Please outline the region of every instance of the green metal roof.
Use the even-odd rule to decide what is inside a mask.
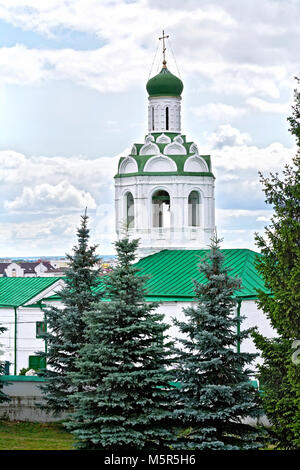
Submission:
[[[209,250],[164,250],[152,255],[141,259],[136,265],[140,270],[140,275],[149,275],[150,277],[146,284],[147,298],[154,300],[192,300],[194,297],[194,286],[192,281],[196,280],[200,282],[205,282],[204,275],[199,272],[198,266],[202,258],[208,254]],[[240,277],[242,281],[242,289],[236,293],[236,297],[257,297],[256,289],[266,290],[262,279],[257,272],[255,268],[255,261],[257,257],[262,255],[248,249],[221,249],[224,256],[224,266],[231,268],[230,275]]]
[[[150,276],[146,283],[146,300],[153,301],[191,301],[195,298],[193,280],[205,282],[204,275],[199,273],[198,266],[202,258],[208,254],[209,250],[164,250],[141,259],[135,264],[140,270],[139,275],[145,275]],[[255,260],[260,254],[248,249],[222,249],[221,251],[224,255],[224,265],[231,268],[230,274],[242,279],[242,289],[236,293],[236,297],[244,297],[253,298],[257,297],[256,289],[267,291],[261,278],[255,268]],[[27,278],[0,278],[0,307],[17,307],[23,305],[45,290],[61,278],[36,278],[31,277]],[[96,290],[103,290],[103,283],[99,277],[99,286]],[[48,299],[59,300],[59,293]]]
[[[64,278],[56,277],[14,277],[16,278],[8,277],[2,277],[0,280],[0,306],[5,307],[18,307],[26,303],[56,282],[58,280]]]

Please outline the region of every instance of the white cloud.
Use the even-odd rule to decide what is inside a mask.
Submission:
[[[184,7],[172,2],[148,2],[144,0],[129,3],[124,0],[75,0],[71,2],[59,0],[44,0],[40,2],[32,0],[0,0],[0,18],[16,26],[55,38],[61,28],[65,28],[73,32],[88,33],[103,41],[103,46],[97,49],[84,51],[65,49],[54,50],[30,49],[20,46],[0,49],[0,68],[2,80],[9,83],[38,83],[46,79],[67,79],[101,91],[120,91],[144,83],[151,64],[162,24],[170,35],[180,69],[196,77],[201,84],[201,76],[210,80],[205,88],[215,92],[249,96],[254,95],[279,98],[281,87],[290,86],[291,79],[300,68],[296,50],[298,26],[295,20],[297,8],[294,4],[278,2],[275,7],[270,0],[266,0],[264,6],[247,7],[247,15],[243,14],[244,9],[231,1],[217,2],[184,2]],[[172,60],[172,54],[168,45],[168,65]],[[257,12],[254,21],[253,11]]]
[[[210,135],[207,140],[209,145],[214,149],[218,149],[227,146],[233,147],[236,146],[242,146],[249,143],[251,140],[249,134],[240,132],[240,130],[231,126],[230,124],[224,124],[226,125],[221,125],[217,128],[215,132]]]
[[[217,149],[213,151],[213,166],[218,169],[235,170],[242,170],[253,169],[257,171],[273,171],[282,170],[285,164],[291,164],[291,158],[296,154],[296,148],[286,148],[280,142],[275,142],[264,148],[259,148],[256,146],[248,146],[244,145],[233,147],[225,147],[222,149]]]
[[[65,180],[55,185],[44,183],[31,187],[27,187],[23,188],[22,194],[11,201],[4,201],[4,208],[10,211],[31,211],[46,212],[57,211],[63,208],[69,211],[81,209],[81,210],[87,207],[90,209],[96,209],[96,202],[89,192],[79,190]]]
[[[257,221],[262,222],[266,222],[266,223],[270,222],[271,218],[271,214],[268,216],[258,216],[256,220]]]
[[[112,158],[104,157],[91,160],[83,156],[65,157],[57,157],[29,156],[10,150],[0,151],[0,200],[4,201],[2,211],[0,205],[0,215],[5,221],[1,222],[0,239],[0,250],[9,256],[38,255],[42,253],[56,255],[68,253],[76,241],[76,229],[80,223],[80,216],[87,206],[93,243],[99,244],[99,253],[108,254],[115,252],[112,242],[116,237],[114,225],[114,176],[117,171],[117,164],[120,157],[127,154],[130,149],[125,149],[122,153]]]
[[[103,188],[107,190],[113,188],[113,177],[117,171],[117,164],[121,155],[128,153],[128,148],[125,151],[115,157],[103,157],[91,160],[79,156],[75,156],[70,158],[64,157],[60,157],[26,156],[12,150],[0,151],[0,183],[10,185],[10,191],[17,189],[23,189],[24,186],[31,187],[45,183],[55,186],[65,181],[79,190],[89,192],[94,199],[101,190]],[[62,190],[61,185],[57,189]]]
[[[255,242],[255,233],[262,234],[264,230],[264,228],[260,222],[269,222],[270,218],[272,214],[272,210],[265,209],[261,210],[255,209],[251,210],[239,209],[220,209],[216,208],[216,219],[218,236],[223,239],[222,248],[247,248],[258,252],[259,250]]]
[[[42,217],[37,220],[30,220],[17,223],[17,222],[10,223],[8,222],[1,224],[0,240],[0,244],[9,243],[7,242],[19,243],[19,241],[24,240],[35,242],[39,240],[46,244],[48,239],[52,239],[58,243],[58,237],[68,234],[70,235],[70,226],[72,230],[72,236],[74,236],[76,228],[76,224],[78,225],[79,221],[79,217],[74,215],[68,215],[64,214],[55,218],[46,217]],[[24,249],[24,245],[21,245],[21,249]]]
[[[291,107],[290,103],[272,103],[256,97],[253,97],[246,100],[247,104],[256,109],[257,109],[262,112],[276,113],[280,113],[287,114],[289,113]]]
[[[0,48],[0,66],[1,82],[11,84],[25,84],[39,83],[42,79],[47,77],[45,66],[47,62],[46,54],[36,50],[30,50],[22,45],[17,45],[14,47],[4,47]]]
[[[196,107],[192,107],[190,110],[194,115],[203,119],[211,119],[217,121],[225,121],[229,119],[231,120],[236,118],[246,113],[245,109],[222,103],[209,103],[202,106]]]
[[[264,219],[263,221],[265,221],[265,219],[269,220],[272,213],[272,211],[267,209],[262,209],[264,210],[258,209],[249,210],[243,209],[217,209],[216,212],[217,217],[221,220],[222,220],[224,224],[227,223],[228,219],[246,217],[244,218],[249,218],[249,217],[261,220]]]

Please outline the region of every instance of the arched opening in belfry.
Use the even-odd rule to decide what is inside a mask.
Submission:
[[[169,130],[169,107],[166,107],[166,130]]]
[[[167,191],[161,190],[157,190],[152,197],[152,213],[153,227],[166,228],[170,227],[170,197]]]
[[[134,216],[134,200],[133,196],[129,191],[126,195],[126,223],[127,229],[134,228],[134,221],[135,223]]]
[[[155,130],[154,115],[154,108],[152,105],[151,110],[151,118],[152,126],[152,130]]]
[[[196,227],[200,226],[200,196],[198,191],[193,190],[189,195],[188,200],[188,225],[191,227]]]

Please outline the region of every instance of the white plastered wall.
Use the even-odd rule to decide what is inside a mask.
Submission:
[[[140,238],[140,254],[144,256],[158,250],[167,248],[171,249],[206,248],[209,244],[215,227],[214,177],[167,175],[160,175],[158,176],[140,176],[120,178],[116,178],[115,187],[115,209],[117,234],[119,238],[126,223],[126,194],[131,191],[134,201],[135,227],[128,232],[134,238]],[[170,196],[170,213],[171,224],[170,228],[158,228],[152,226],[152,195],[157,190],[167,191]],[[200,193],[200,227],[188,227],[188,196],[193,189]]]

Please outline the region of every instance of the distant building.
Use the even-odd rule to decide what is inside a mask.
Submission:
[[[50,257],[49,261],[53,268],[54,267],[56,269],[67,268],[69,264],[69,262],[67,258],[55,259],[51,259]]]
[[[0,263],[0,277],[59,277],[64,275],[64,268],[60,267],[55,267],[48,261],[43,261],[39,260],[35,262],[12,262]]]

